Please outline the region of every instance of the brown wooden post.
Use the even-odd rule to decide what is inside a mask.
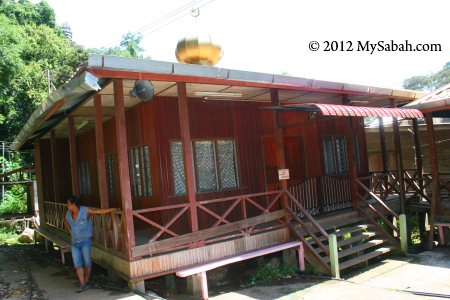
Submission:
[[[130,184],[129,167],[127,148],[126,123],[124,102],[123,85],[123,79],[114,79],[114,93],[115,115],[116,135],[117,151],[119,171],[119,176],[118,176],[121,194],[120,194],[122,205],[123,215],[125,227],[126,243],[126,256],[131,259],[131,248],[135,246],[135,239],[132,206],[132,201]]]
[[[109,204],[107,187],[106,170],[105,159],[104,142],[103,127],[102,110],[101,95],[97,93],[94,98],[95,116],[95,127],[96,147],[97,165],[98,183],[99,189],[100,203],[102,208],[109,208]]]
[[[192,232],[198,231],[198,221],[196,201],[195,188],[194,163],[193,158],[192,144],[189,125],[188,98],[187,100],[186,84],[183,82],[177,82],[178,102],[178,107],[181,137],[182,143],[185,173],[186,183],[186,187],[190,210],[190,220]]]
[[[435,222],[437,207],[439,203],[439,177],[437,161],[437,157],[435,143],[434,130],[432,114],[428,112],[425,116],[427,127],[427,132],[429,148],[430,164],[432,180],[432,187],[431,210],[429,220],[430,229],[429,234],[429,242],[428,247],[430,251],[433,248],[434,236],[434,230]]]
[[[384,122],[382,117],[377,119],[379,119],[379,129],[380,141],[381,153],[382,161],[383,173],[387,173],[388,171],[387,153],[386,146],[386,142],[384,126]]]
[[[69,139],[70,157],[71,175],[72,187],[72,191],[73,195],[78,196],[79,196],[79,188],[77,159],[76,140],[75,132],[74,117],[69,115],[68,119]]]
[[[379,119],[378,117],[379,123],[379,130],[380,140],[381,154],[383,171],[384,175],[382,180],[383,184],[382,184],[384,188],[387,188],[388,182],[388,177],[387,179],[386,175],[388,172],[387,151],[386,146],[386,142],[384,126],[384,122],[382,117],[380,117]],[[384,200],[386,196],[383,191],[380,191],[380,197]]]
[[[348,143],[347,142],[349,163],[350,179],[351,197],[353,209],[358,209],[359,200],[358,199],[358,186],[356,181],[358,178],[358,172],[356,164],[356,152],[354,140],[353,129],[353,117],[347,117],[348,121],[344,126],[345,126],[346,135]],[[348,98],[345,94],[342,98],[343,105],[350,105]]]
[[[286,169],[285,153],[283,135],[283,130],[280,126],[280,116],[278,111],[274,110],[272,113],[274,126],[274,131],[276,147],[276,154],[277,166],[278,170]],[[270,94],[272,105],[279,106],[280,104],[278,92],[278,89],[270,88]],[[280,186],[282,190],[288,190],[287,180],[283,179],[285,180],[280,180]],[[283,207],[288,207],[288,201],[287,197],[283,196],[282,203]]]
[[[413,119],[412,121],[413,129],[413,133],[415,152],[415,157],[417,172],[417,176],[419,179],[419,187],[422,193],[423,194],[424,194],[423,187],[424,186],[423,181],[423,166],[422,151],[420,143],[420,133],[418,125],[417,119]]]
[[[399,127],[398,118],[394,117],[393,120],[393,130],[395,149],[395,156],[397,172],[397,176],[399,185],[400,209],[402,214],[406,213],[405,212],[405,187],[404,183],[403,164],[400,136],[400,131]],[[391,99],[391,107],[396,107],[396,103],[395,99]]]
[[[39,212],[41,224],[45,224],[46,220],[45,209],[43,192],[42,175],[42,168],[41,153],[40,140],[36,139],[34,143],[34,150],[35,172],[37,184],[38,202],[39,208]]]
[[[59,191],[59,176],[57,166],[57,145],[55,132],[53,129],[51,132],[51,149],[52,165],[52,169],[53,191],[54,197],[53,202],[58,202],[60,196]]]

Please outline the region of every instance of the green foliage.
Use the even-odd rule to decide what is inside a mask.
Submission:
[[[10,228],[6,226],[2,226],[1,228],[0,226],[0,245],[5,244],[17,244],[18,242],[17,237],[18,239],[18,235],[16,231],[16,230]]]
[[[11,189],[6,191],[5,190],[4,199],[0,204],[0,215],[11,214],[23,213],[27,212],[27,196],[25,188],[23,185],[17,184],[18,185],[13,185]]]
[[[11,0],[0,1],[0,134],[0,140],[12,141],[29,116],[34,110],[47,96],[48,91],[47,74],[46,70],[51,70],[51,80],[54,86],[59,86],[67,81],[82,61],[86,59],[86,52],[80,47],[76,45],[69,39],[65,37],[63,28],[56,25],[54,10],[44,1],[34,4],[26,0],[15,1]]]
[[[291,266],[279,266],[277,267],[265,267],[258,269],[254,275],[250,277],[250,284],[254,285],[267,283],[274,280],[285,278],[289,278],[293,276],[296,272],[295,268]]]
[[[95,48],[91,48],[87,50],[90,53],[106,55],[111,55],[127,57],[136,58],[143,58],[143,53],[144,49],[140,45],[143,35],[129,32],[122,36],[122,39],[119,47],[109,47]]]
[[[428,91],[432,91],[446,84],[450,83],[450,61],[439,71],[428,75],[422,75],[414,76],[405,80],[403,84],[404,88],[408,89],[417,90]]]

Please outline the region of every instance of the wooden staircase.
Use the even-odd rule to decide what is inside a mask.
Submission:
[[[398,240],[380,225],[377,217],[363,208],[360,209],[359,214],[356,212],[350,212],[343,215],[342,219],[339,214],[334,215],[332,222],[320,222],[320,220],[314,219],[293,197],[289,196],[290,200],[294,205],[295,210],[291,208],[291,231],[299,240],[303,241],[305,250],[305,257],[308,262],[316,268],[318,272],[326,274],[331,274],[328,238],[329,234],[335,234],[337,238],[339,265],[340,271],[345,270],[363,263],[367,264],[368,261],[381,255],[386,254],[399,248],[399,244]],[[387,219],[383,218],[382,222]]]

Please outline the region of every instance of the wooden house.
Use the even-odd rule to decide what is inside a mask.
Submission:
[[[96,207],[118,207],[121,211],[94,217],[94,237],[93,260],[129,281],[135,289],[143,290],[143,280],[174,273],[184,268],[296,240],[304,241],[307,261],[325,274],[331,272],[327,237],[331,231],[338,235],[340,268],[344,269],[398,247],[397,229],[394,220],[402,209],[405,195],[398,176],[396,182],[384,181],[383,175],[369,173],[363,117],[368,116],[410,118],[423,117],[418,110],[394,108],[424,96],[419,92],[375,87],[185,64],[96,55],[92,55],[71,80],[54,92],[32,115],[16,138],[15,148],[34,148],[41,220],[49,234],[68,240],[63,224],[67,198],[72,194],[79,195],[85,205]],[[155,95],[143,102],[133,95],[138,79],[150,82]],[[387,230],[378,224],[378,219],[385,223]],[[343,239],[344,233],[352,235],[350,239]]]

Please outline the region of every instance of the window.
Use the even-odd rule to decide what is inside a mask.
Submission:
[[[89,169],[89,165],[88,161],[86,161],[78,163],[78,170],[79,190],[80,196],[89,196],[91,193],[91,186]]]
[[[205,141],[197,141],[193,142],[194,154],[194,163],[196,178],[196,186],[198,192],[206,192],[237,188],[238,184],[237,163],[236,159],[235,144],[233,140],[207,140]],[[181,195],[186,193],[185,177],[182,147],[181,142],[172,142],[171,147],[172,163],[174,182],[174,189],[175,195]]]
[[[327,175],[349,173],[349,167],[347,151],[347,147],[345,137],[341,136],[335,137],[327,137],[323,139],[323,148],[324,156],[325,172]]]
[[[174,186],[174,191],[175,195],[182,195],[186,194],[185,173],[184,168],[183,151],[181,142],[172,142],[171,145],[172,167],[173,172]]]
[[[197,188],[199,192],[217,191],[218,190],[230,189],[238,187],[236,161],[235,148],[234,141],[230,140],[218,140],[214,141],[198,141],[194,142],[195,156],[195,165],[197,180]]]
[[[129,162],[130,166],[131,182],[132,192],[133,196],[142,197],[148,197],[152,196],[151,168],[150,165],[150,151],[148,146],[142,146],[140,147],[132,148],[129,152]]]
[[[107,181],[108,195],[111,196],[115,196],[115,189],[114,170],[114,162],[113,155],[111,154],[107,155],[106,156],[106,171]]]

